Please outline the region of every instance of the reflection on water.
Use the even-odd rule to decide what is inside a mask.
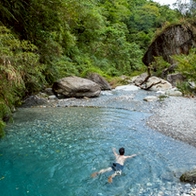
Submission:
[[[186,170],[192,168],[196,161],[196,152],[195,148],[167,137],[148,129],[145,125],[145,120],[148,114],[120,109],[92,108],[32,108],[28,109],[20,109],[14,119],[14,123],[7,126],[7,137],[0,142],[0,184],[1,196],[21,196],[25,195],[38,196],[92,196],[100,195],[104,196],[121,195],[158,195],[159,192],[169,189],[175,196],[175,192],[181,184],[178,179],[180,174]],[[122,175],[115,178],[112,184],[107,183],[107,177],[112,173],[106,173],[95,178],[90,178],[91,173],[98,170],[109,166],[113,161],[112,147],[118,148],[123,146],[126,150],[126,155],[136,153],[138,156],[127,161]]]

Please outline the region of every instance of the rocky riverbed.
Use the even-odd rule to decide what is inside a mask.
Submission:
[[[147,125],[152,128],[164,134],[173,138],[187,143],[195,147],[196,147],[196,120],[196,98],[188,98],[180,96],[164,96],[160,94],[153,91],[148,91],[142,90],[137,87],[133,85],[125,85],[117,88],[111,91],[102,91],[100,96],[96,98],[76,98],[58,99],[52,96],[45,98],[38,96],[31,97],[27,99],[24,103],[22,107],[100,107],[117,108],[148,113],[152,114],[147,120]],[[149,101],[144,101],[145,97],[155,97]]]
[[[175,139],[177,139],[187,143],[196,147],[196,100],[195,98],[175,97],[171,97],[164,99],[160,105],[153,110],[153,115],[148,119],[147,124],[152,128],[162,133]]]

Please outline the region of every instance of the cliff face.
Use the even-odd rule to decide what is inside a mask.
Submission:
[[[192,46],[196,46],[196,32],[195,27],[189,24],[185,25],[186,24],[177,24],[179,25],[175,25],[167,27],[152,43],[149,47],[142,60],[145,65],[148,66],[154,61],[154,57],[161,56],[163,57],[163,59],[171,64],[173,64],[173,62],[170,56],[172,55],[179,54],[188,54],[190,49]]]

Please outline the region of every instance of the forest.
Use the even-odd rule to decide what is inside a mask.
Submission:
[[[166,26],[179,23],[185,20],[195,20],[195,10],[193,6],[182,4],[180,0],[175,4],[173,10],[167,5],[163,6],[150,0],[49,0],[2,0],[0,3],[0,105],[0,136],[4,135],[3,128],[5,127],[7,119],[13,111],[15,107],[21,104],[22,99],[43,89],[52,85],[54,81],[60,78],[73,75],[77,76],[84,77],[91,72],[95,72],[106,78],[110,82],[117,79],[120,75],[132,76],[146,71],[146,67],[142,62],[142,58],[149,45],[152,41]],[[196,57],[195,50],[190,58],[192,62]]]

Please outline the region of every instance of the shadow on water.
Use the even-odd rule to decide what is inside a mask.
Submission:
[[[175,191],[182,186],[178,179],[180,174],[184,171],[193,167],[196,161],[196,153],[195,148],[181,142],[169,138],[146,127],[145,120],[150,114],[146,113],[121,109],[103,108],[84,108],[80,107],[76,108],[38,108],[20,109],[14,118],[14,123],[7,126],[7,137],[0,142],[0,184],[1,196],[21,196],[25,195],[38,196],[79,196],[93,196],[99,195],[103,196],[122,195],[156,195],[169,189],[171,195],[175,195]],[[123,146],[126,150],[126,154],[138,154],[138,156],[127,161],[122,175],[115,178],[112,184],[107,183],[107,178],[112,173],[106,173],[94,178],[90,177],[91,173],[103,168],[108,167],[114,160],[114,156],[112,152],[112,147],[118,148]]]

